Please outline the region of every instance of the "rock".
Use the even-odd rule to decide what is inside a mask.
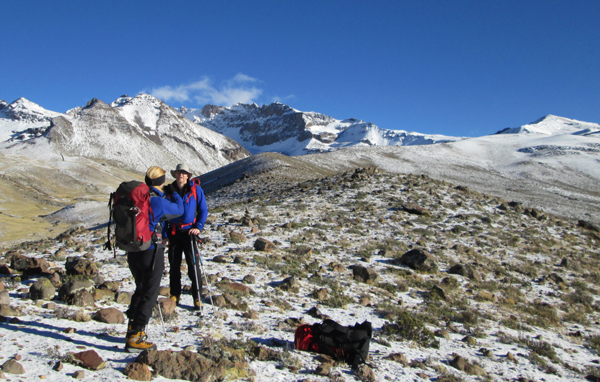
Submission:
[[[106,366],[104,360],[97,354],[95,350],[89,350],[73,354],[74,363],[79,366],[86,368],[90,370],[100,370]]]
[[[444,338],[449,340],[451,337],[448,331],[443,329],[442,329],[435,331],[435,336],[437,337]]]
[[[97,288],[102,289],[104,289],[109,290],[113,292],[117,292],[119,290],[121,283],[120,281],[105,281]]]
[[[272,242],[263,238],[260,238],[255,241],[254,246],[255,250],[259,251],[272,252],[275,248],[275,244]]]
[[[82,290],[77,292],[73,295],[71,295],[64,300],[64,302],[70,305],[79,306],[79,307],[94,306],[95,301],[92,294],[86,290]]]
[[[256,280],[255,276],[251,275],[246,275],[242,280],[243,283],[246,284],[253,284],[257,281]]]
[[[14,359],[9,359],[9,360],[5,362],[2,366],[2,371],[9,374],[24,374],[25,372],[23,365],[22,365]]]
[[[221,283],[217,284],[218,288],[225,292],[234,293],[240,294],[246,296],[250,295],[251,291],[251,289],[247,286],[243,284],[239,283],[231,282],[224,282],[226,283]]]
[[[81,379],[85,378],[85,371],[81,370],[78,370],[72,374],[72,377],[75,379]]]
[[[28,275],[41,274],[47,274],[49,267],[47,260],[43,258],[32,258],[19,254],[17,254],[12,257],[11,264],[11,268],[17,271],[23,272],[23,273]]]
[[[180,379],[192,381],[217,381],[224,380],[245,379],[254,374],[247,362],[240,360],[234,362],[227,357],[220,356],[216,356],[215,359],[210,359],[201,354],[184,350],[180,352],[151,350],[143,352],[137,357],[136,362],[146,364],[156,373],[164,378],[175,379]],[[211,351],[218,352],[219,348],[211,347]]]
[[[6,305],[10,304],[10,296],[8,290],[3,290],[1,291],[0,292],[0,305]]]
[[[222,295],[216,295],[218,296],[213,296],[213,302],[214,306],[221,308],[221,307],[225,307],[227,303],[224,296]]]
[[[258,313],[256,311],[252,310],[245,312],[242,314],[243,319],[244,318],[255,320],[259,319]]]
[[[401,265],[405,265],[412,269],[423,272],[431,273],[435,273],[438,268],[432,255],[425,251],[421,249],[414,249],[409,251],[402,255],[398,261]]]
[[[427,293],[427,297],[430,299],[435,300],[442,300],[444,301],[448,299],[447,293],[446,292],[443,288],[438,285],[434,285],[431,290]]]
[[[374,270],[365,268],[365,267],[359,265],[355,265],[351,267],[353,272],[353,278],[359,282],[372,283],[377,280],[379,276]]]
[[[94,300],[99,301],[115,301],[115,292],[112,291],[108,289],[101,289],[99,288],[94,290],[93,294]]]
[[[450,360],[450,365],[457,369],[461,371],[465,371],[467,364],[467,363],[463,357],[461,356],[456,356],[451,362]]]
[[[18,310],[16,309],[7,304],[0,304],[0,316],[11,317],[20,316],[23,314]],[[1,296],[1,291],[0,294]]]
[[[484,369],[477,365],[467,365],[466,369],[464,370],[469,374],[479,376],[485,376],[488,374],[487,373]]]
[[[355,372],[358,379],[364,382],[373,382],[377,379],[375,379],[375,374],[371,368],[367,365],[365,364],[360,364]]]
[[[62,370],[64,366],[62,361],[58,361],[53,367],[52,369],[55,371],[60,371]]]
[[[84,290],[93,293],[94,289],[94,285],[93,281],[89,280],[72,280],[62,285],[59,290],[59,298],[64,302],[68,302],[64,299],[72,299],[76,292]]]
[[[93,277],[97,275],[99,270],[97,264],[90,260],[79,257],[72,256],[67,258],[65,266],[66,274],[69,275],[84,275],[89,277]]]
[[[313,307],[307,311],[306,314],[310,315],[312,317],[319,319],[327,319],[330,317],[327,315],[322,314],[320,310],[316,307]]]
[[[477,341],[474,337],[470,336],[466,336],[461,340],[464,342],[465,342],[470,345],[473,346],[477,345]]]
[[[134,362],[127,365],[124,371],[124,375],[125,375],[130,379],[140,381],[152,381],[152,374],[150,370],[147,365],[142,363]]]
[[[257,346],[253,351],[253,353],[257,360],[262,361],[276,361],[280,359],[282,355],[278,352],[274,350],[267,348],[263,346]]]
[[[164,317],[169,317],[174,314],[176,306],[176,302],[170,298],[159,298],[158,301],[160,308]]]
[[[315,374],[323,376],[327,376],[330,375],[331,371],[331,364],[327,363],[323,363],[325,364],[321,364],[316,368],[315,373]]]
[[[93,320],[100,322],[111,324],[120,324],[125,322],[124,314],[119,310],[113,307],[109,308],[102,309],[95,313],[92,317]]]
[[[247,239],[244,234],[237,232],[233,231],[229,233],[229,240],[234,243],[239,244],[240,244],[246,241]]]
[[[296,276],[292,276],[285,279],[280,283],[278,287],[283,290],[288,291],[293,293],[297,293],[299,292],[300,284]]]
[[[222,264],[228,263],[232,263],[232,261],[233,261],[231,257],[223,255],[217,255],[211,260],[217,263],[224,263]]]
[[[413,204],[405,204],[402,206],[402,210],[408,213],[413,214],[425,216],[431,216],[431,215],[430,211],[423,207],[418,206]]]
[[[457,264],[453,266],[448,270],[448,273],[453,274],[457,274],[475,281],[481,281],[481,277],[480,275],[472,266],[463,264]]]
[[[133,294],[132,292],[127,292],[121,291],[116,293],[115,301],[120,304],[126,305],[130,305]]]

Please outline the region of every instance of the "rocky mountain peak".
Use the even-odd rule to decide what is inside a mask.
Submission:
[[[4,101],[0,110],[5,114],[7,118],[17,121],[28,123],[48,122],[55,117],[62,114],[47,110],[35,103],[30,101],[22,97],[9,104]]]

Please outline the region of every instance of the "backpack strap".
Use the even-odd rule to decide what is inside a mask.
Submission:
[[[194,178],[190,180],[191,184],[191,189],[189,193],[183,203],[188,203],[193,196],[197,204],[198,202],[197,190],[196,186],[200,187],[200,178]],[[196,220],[197,214],[197,205],[196,208],[194,211],[194,220],[190,223],[177,223],[171,224],[172,227],[170,235],[175,235],[177,229],[184,230],[189,229],[196,223],[197,219]]]

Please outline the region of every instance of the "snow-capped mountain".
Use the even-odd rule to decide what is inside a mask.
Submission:
[[[547,115],[529,124],[514,128],[507,128],[495,133],[498,134],[533,134],[556,135],[566,134],[581,135],[594,135],[599,136],[600,130],[600,124],[580,121],[552,115]]]
[[[0,147],[4,151],[43,158],[60,156],[84,157],[120,164],[124,167],[138,171],[144,171],[150,166],[155,164],[169,169],[182,162],[188,163],[194,171],[204,173],[250,155],[243,147],[225,136],[191,122],[165,103],[147,94],[142,94],[135,97],[122,96],[109,105],[97,99],[93,99],[84,107],[77,107],[64,114],[48,111],[23,98],[3,107],[0,111],[0,137],[3,142]]]
[[[388,130],[379,128],[375,124],[356,119],[339,120],[323,114],[314,112],[303,112],[281,103],[274,103],[260,106],[256,104],[239,104],[229,107],[207,105],[201,109],[190,109],[182,107],[178,110],[187,118],[233,139],[240,143],[250,152],[254,154],[262,152],[278,152],[292,156],[318,152],[324,152],[346,147],[377,146],[397,146],[420,145],[455,141],[463,138],[438,135],[429,135],[399,130]]]

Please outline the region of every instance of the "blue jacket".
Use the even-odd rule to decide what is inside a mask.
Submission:
[[[177,218],[170,220],[170,228],[168,234],[171,235],[171,230],[174,226],[184,230],[195,228],[202,230],[205,224],[208,214],[208,209],[204,193],[201,187],[192,180],[190,180],[184,188],[187,192],[182,191],[176,187],[176,183],[174,182],[175,189],[182,194],[184,210],[183,215]],[[194,199],[194,193],[196,196]]]
[[[161,221],[167,220],[177,216],[181,216],[184,212],[183,200],[179,194],[175,193],[168,198],[165,198],[165,194],[152,186],[151,192],[156,194],[159,196],[151,196],[150,201],[152,212],[150,215],[150,223],[149,225],[150,231],[155,232],[157,224]]]

